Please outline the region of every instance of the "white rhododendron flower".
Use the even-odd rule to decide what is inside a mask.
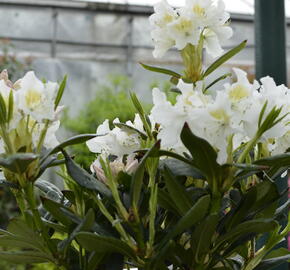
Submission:
[[[9,121],[2,127],[5,131],[11,142],[16,151],[24,146],[27,151],[34,151],[33,148],[35,149],[39,147],[51,148],[55,147],[58,143],[55,133],[59,128],[60,123],[58,119],[59,112],[63,109],[60,105],[55,109],[55,100],[58,89],[58,84],[51,82],[44,83],[38,79],[32,71],[26,73],[24,77],[13,83],[9,80],[7,71],[0,72],[0,93],[5,103],[6,111],[10,110],[11,102],[12,101],[13,110],[12,110]],[[4,145],[4,141],[1,141],[2,146],[0,148],[1,153],[4,153],[6,150]],[[44,130],[46,130],[44,140],[42,141],[41,137]]]
[[[202,35],[204,47],[208,53],[213,57],[219,56],[222,52],[221,43],[232,36],[232,30],[228,25],[229,17],[230,19],[229,13],[225,12],[225,5],[221,0],[216,3],[211,0],[187,0],[185,6],[175,9],[168,4],[166,0],[163,0],[154,6],[154,13],[149,19],[152,26],[151,36],[154,42],[155,48],[153,53],[154,57],[162,57],[170,48],[175,47],[179,50],[184,49],[188,44],[197,45]]]
[[[90,140],[86,143],[90,151],[94,153],[102,154],[106,156],[112,155],[120,157],[131,154],[141,148],[141,140],[140,135],[136,132],[131,131],[126,129],[126,130],[116,127],[110,130],[109,120],[105,120],[103,124],[98,127],[96,133],[98,136]],[[136,129],[144,133],[143,125],[141,120],[138,114],[136,114],[133,124],[131,121],[127,121],[125,124]],[[121,123],[117,117],[113,122],[115,124]]]
[[[58,84],[51,82],[44,83],[35,76],[33,71],[26,73],[26,74],[18,83],[20,87],[19,92],[19,107],[25,114],[29,115],[38,122],[42,122],[44,120],[54,120],[54,103],[56,96],[58,88]]]
[[[160,130],[158,137],[161,141],[162,148],[180,153],[187,152],[180,139],[180,133],[185,122],[187,123],[194,134],[207,140],[216,150],[218,154],[217,161],[221,164],[226,163],[228,159],[228,155],[227,150],[229,142],[229,138],[233,135],[233,146],[235,150],[243,143],[247,142],[254,137],[258,129],[258,123],[261,110],[267,101],[267,105],[262,122],[275,105],[276,108],[283,107],[281,115],[282,116],[289,111],[290,106],[289,89],[282,85],[278,87],[271,78],[267,77],[261,79],[261,85],[258,82],[250,83],[247,78],[246,73],[238,69],[233,69],[237,77],[237,82],[230,84],[225,84],[224,88],[216,92],[215,96],[204,94],[201,89],[204,82],[197,82],[195,87],[191,84],[187,84],[181,81],[177,86],[181,92],[173,106],[167,99],[165,94],[155,88],[153,91],[153,101],[154,105],[151,112],[152,117],[156,123],[160,124]],[[275,154],[282,153],[290,146],[290,116],[287,115],[282,121],[264,133],[260,140],[267,147],[269,152]]]

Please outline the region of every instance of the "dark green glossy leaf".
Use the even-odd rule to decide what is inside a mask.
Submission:
[[[87,250],[89,251],[93,251],[103,253],[103,252],[110,253],[119,253],[124,255],[130,258],[135,258],[135,254],[134,252],[129,245],[122,241],[118,239],[110,237],[106,237],[92,233],[86,232],[81,232],[77,234],[76,238],[79,244]]]
[[[204,179],[204,177],[199,171],[189,164],[179,160],[171,158],[166,158],[168,159],[164,159],[160,160],[160,168],[163,169],[164,169],[165,166],[168,167],[174,176],[189,176],[194,178],[195,179]]]
[[[192,201],[189,195],[186,191],[186,190],[178,181],[172,174],[170,170],[166,167],[165,166],[164,172],[164,176],[166,184],[166,187],[170,196],[172,201],[173,201],[177,208],[180,215],[182,216],[189,211],[189,210],[192,206]]]
[[[92,190],[96,191],[109,198],[111,198],[111,192],[103,183],[99,181],[91,175],[85,170],[75,163],[63,149],[62,152],[65,158],[67,171],[70,177],[81,186],[90,190]]]
[[[64,225],[68,227],[72,226],[74,222],[72,221],[70,217],[66,214],[62,210],[63,205],[54,201],[50,200],[51,199],[41,197],[42,204],[45,209],[57,220]]]
[[[61,251],[63,251],[73,240],[76,236],[78,232],[83,231],[87,231],[91,229],[94,223],[95,218],[94,211],[91,209],[89,209],[89,210],[84,218],[77,226],[69,235],[67,239],[64,240],[59,243],[58,248]]]
[[[250,233],[258,234],[263,233],[265,233],[273,230],[277,228],[278,224],[277,222],[272,220],[273,219],[257,219],[253,220],[247,221],[237,225],[231,230],[227,233],[221,236],[217,239],[216,246],[220,246],[222,244],[226,242],[233,242],[243,235]]]
[[[193,159],[193,163],[196,168],[201,171],[203,175],[205,175],[210,185],[215,181],[217,181],[213,179],[219,179],[221,171],[221,166],[217,162],[217,153],[209,143],[205,140],[201,138],[194,135],[191,131],[187,123],[185,123],[181,133],[181,139],[186,148],[188,149],[191,154]]]
[[[207,68],[203,75],[203,77],[205,77],[212,73],[214,71],[220,66],[223,64],[238,53],[246,46],[247,41],[245,40],[237,46],[226,53],[219,58]]]
[[[206,215],[207,214],[211,199],[209,195],[208,195],[201,197],[191,208],[182,218],[180,218],[176,225],[173,228],[162,240],[159,246],[162,247],[170,240],[187,230],[194,225],[203,219]]]
[[[164,74],[172,76],[175,78],[179,78],[183,77],[179,74],[173,71],[167,69],[151,66],[141,63],[140,63],[142,66],[144,68],[150,71],[151,71]]]
[[[217,214],[212,214],[207,217],[204,221],[204,222],[200,223],[195,230],[192,236],[192,247],[194,251],[195,261],[198,262],[202,262],[205,256],[207,255],[212,243],[212,238],[216,230],[216,226],[217,226],[219,219],[219,215]]]
[[[4,251],[0,252],[0,257],[1,261],[2,259],[11,263],[16,264],[21,264],[42,263],[46,262],[53,261],[53,258],[44,253],[35,251],[22,251],[6,252],[2,252]]]

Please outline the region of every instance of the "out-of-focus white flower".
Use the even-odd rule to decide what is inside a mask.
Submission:
[[[18,89],[19,105],[19,109],[23,111],[26,115],[30,115],[34,119],[39,122],[41,122],[44,120],[54,120],[54,104],[58,88],[58,84],[51,82],[44,83],[35,76],[34,72],[30,71],[20,80],[18,82],[20,89]]]

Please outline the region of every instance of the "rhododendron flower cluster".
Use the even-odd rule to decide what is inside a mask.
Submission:
[[[58,113],[61,111],[61,107],[55,105],[56,94],[59,88],[58,84],[53,82],[43,82],[36,77],[33,71],[26,73],[24,77],[13,83],[8,79],[7,71],[1,72],[0,89],[2,104],[1,109],[3,114],[8,116],[1,120],[1,152],[11,153],[22,152],[35,152],[36,149],[41,150],[42,146],[46,148],[52,148],[58,144],[55,134],[59,127]]]
[[[228,39],[232,36],[232,29],[228,26],[229,14],[225,10],[225,4],[221,1],[214,3],[210,0],[186,0],[186,5],[179,8],[174,8],[169,5],[166,0],[162,0],[161,2],[155,5],[154,9],[155,13],[150,18],[150,22],[153,28],[151,34],[155,47],[153,54],[156,57],[162,57],[170,48],[175,47],[179,50],[183,50],[187,44],[198,45],[199,41],[202,41],[207,53],[213,57],[217,57],[222,53],[221,42]]]
[[[289,124],[290,118],[288,114],[290,106],[290,96],[289,89],[283,85],[277,86],[271,77],[261,78],[261,84],[255,81],[252,85],[248,80],[246,73],[238,69],[234,69],[237,76],[237,82],[232,84],[225,84],[223,89],[216,91],[215,95],[211,95],[203,93],[203,82],[198,82],[194,88],[194,84],[186,84],[181,80],[177,86],[181,93],[177,98],[174,106],[169,102],[164,94],[157,88],[153,90],[153,98],[154,106],[152,110],[152,116],[156,122],[160,124],[160,132],[158,136],[161,140],[161,143],[164,148],[181,153],[186,152],[179,135],[185,122],[187,122],[193,133],[198,136],[207,140],[218,152],[218,161],[221,165],[229,160],[227,149],[229,148],[229,144],[233,144],[233,150],[248,142],[257,134],[259,118],[263,107],[265,107],[265,112],[263,118],[259,121],[263,121],[266,116],[274,107],[278,108],[282,107],[281,116],[286,116],[280,122],[265,132],[259,140],[263,145],[263,149],[267,151],[266,155],[283,153],[289,148],[290,142],[289,138],[290,128]]]

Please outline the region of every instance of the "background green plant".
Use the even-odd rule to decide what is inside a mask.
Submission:
[[[136,112],[132,103],[129,97],[129,92],[132,88],[132,80],[126,76],[113,74],[115,75],[108,76],[107,85],[100,85],[98,90],[94,99],[87,104],[77,117],[71,118],[68,115],[68,111],[66,111],[62,121],[63,121],[63,126],[70,132],[74,134],[94,133],[99,125],[102,124],[105,119],[109,119],[112,128],[113,127],[112,122],[117,116],[121,122],[125,122],[129,120],[133,121]],[[85,144],[80,144],[72,147],[75,156],[75,161],[88,170],[95,158],[95,154],[89,151]],[[155,79],[150,85],[150,89],[157,87],[163,90],[169,98],[170,101],[174,102],[176,93],[171,92],[172,85],[166,81],[161,83]],[[144,103],[142,105],[146,113],[150,111],[151,105]]]

